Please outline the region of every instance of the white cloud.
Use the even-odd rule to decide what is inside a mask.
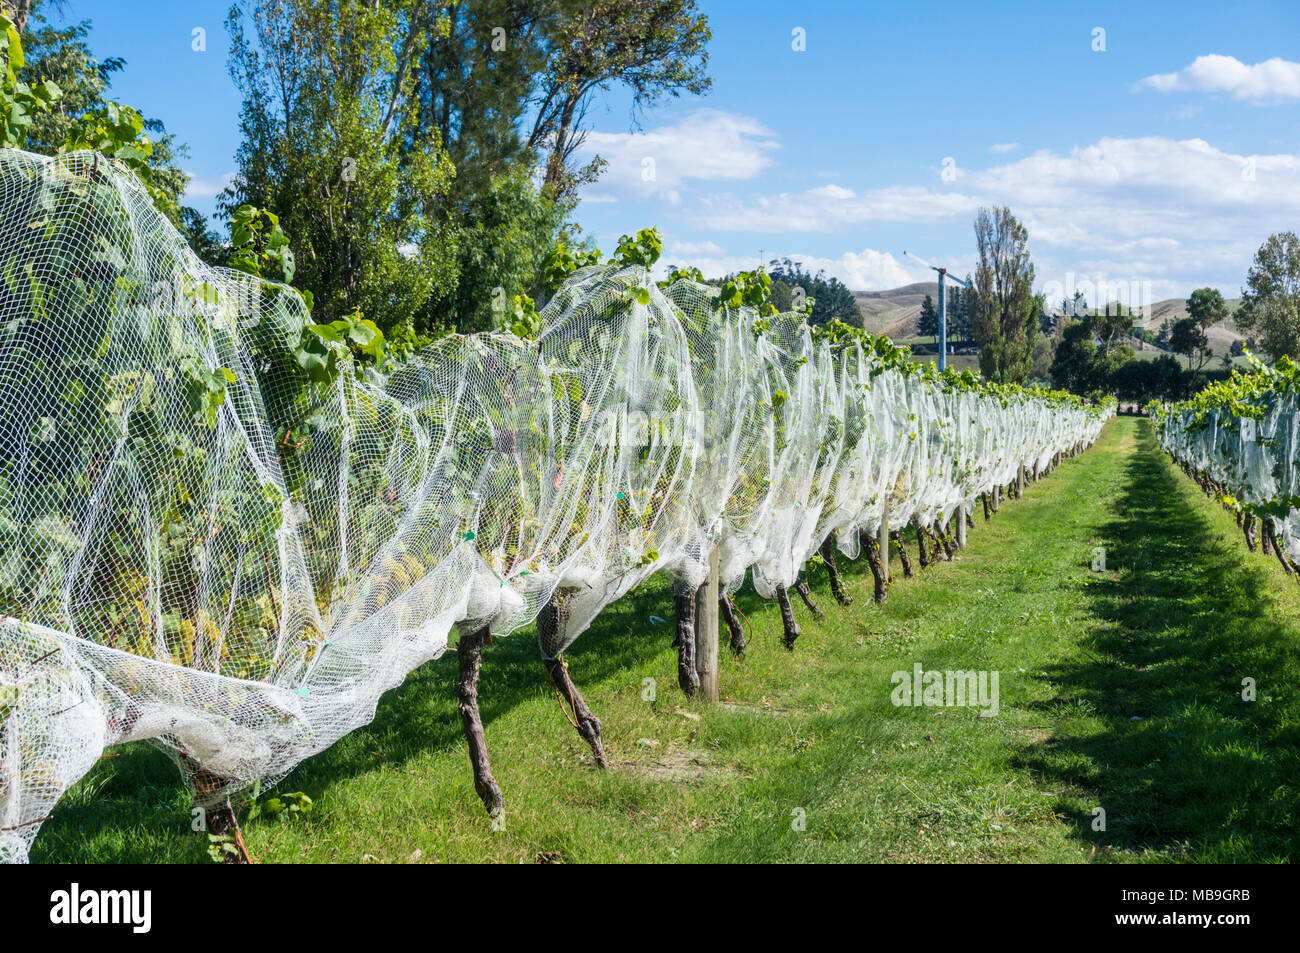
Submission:
[[[853,228],[875,221],[936,222],[969,218],[980,205],[1007,204],[1028,221],[1033,238],[1061,245],[1081,243],[1109,247],[1118,242],[1156,235],[1197,240],[1247,224],[1257,231],[1261,219],[1300,218],[1300,157],[1288,154],[1242,156],[1216,149],[1201,139],[1176,140],[1152,137],[1137,139],[1106,138],[1063,154],[1043,150],[1019,160],[983,170],[965,170],[961,191],[920,186],[892,186],[859,193],[837,185],[742,200],[727,192],[705,198],[691,215],[694,224],[719,230],[778,231],[824,231]]]
[[[847,252],[836,259],[804,258],[805,266],[815,271],[822,268],[845,283],[852,290],[872,290],[887,289],[919,281],[929,280],[929,272],[923,269],[910,269],[889,253],[868,249],[857,252]]]
[[[838,185],[813,188],[799,193],[782,193],[746,201],[728,193],[711,195],[698,202],[687,217],[697,226],[715,229],[759,232],[822,231],[851,228],[868,221],[929,222],[945,221],[963,215],[973,215],[980,203],[976,198],[956,192],[935,191],[921,186],[895,186],[858,193]]]
[[[1020,143],[1011,142],[1009,143],[999,143],[991,145],[988,150],[992,153],[1004,153],[1014,151],[1020,149]]]
[[[824,270],[827,276],[837,278],[853,291],[887,289],[929,279],[931,272],[918,266],[914,268],[887,252],[865,248],[859,252],[849,251],[837,257],[827,257],[794,252],[776,252],[766,249],[762,256],[763,262],[788,259],[801,264],[805,270],[814,274]],[[706,277],[714,278],[756,267],[761,263],[757,254],[743,256],[728,254],[714,242],[669,242],[658,266],[666,274],[669,265],[692,265],[699,268]]]
[[[1178,72],[1148,76],[1139,82],[1138,87],[1148,87],[1161,92],[1192,91],[1229,93],[1237,99],[1275,102],[1287,99],[1300,99],[1300,63],[1285,60],[1277,57],[1252,65],[1245,64],[1231,56],[1212,54],[1198,57],[1189,65]]]
[[[970,244],[970,223],[980,206],[1007,205],[1026,223],[1041,282],[1062,278],[1067,271],[1108,275],[1110,280],[1152,282],[1158,293],[1210,284],[1229,286],[1242,280],[1254,251],[1269,233],[1293,228],[1300,219],[1300,154],[1235,154],[1195,138],[1107,138],[1063,152],[1041,150],[980,169],[963,167],[953,182],[936,176],[924,185],[888,185],[865,189],[830,181],[796,191],[760,191],[754,179],[773,164],[774,136],[757,120],[726,113],[700,111],[674,126],[643,134],[601,137],[599,151],[624,160],[610,167],[623,175],[602,178],[598,195],[654,199],[671,208],[671,217],[692,229],[696,240],[731,231],[755,236],[746,255],[734,256],[711,241],[669,246],[666,256],[678,264],[697,264],[709,275],[756,267],[759,248],[798,247],[795,233],[824,236],[816,241],[817,250],[827,253],[827,238],[837,233],[861,234],[866,227],[880,223],[937,226],[963,235],[962,248]],[[890,287],[929,277],[887,253],[866,249],[830,257],[798,256],[812,267],[822,267],[856,289]],[[640,180],[641,158],[647,144],[655,144],[657,180],[648,184]],[[707,180],[726,186],[710,193],[697,185]],[[808,172],[804,181],[817,181],[817,172]]]
[[[774,164],[771,153],[780,147],[773,133],[757,119],[717,110],[699,110],[678,123],[644,132],[626,133],[591,132],[580,150],[587,156],[599,154],[609,163],[598,184],[602,194],[611,192],[641,197],[660,196],[675,204],[681,199],[680,190],[688,181],[738,181],[752,179]]]
[[[1216,149],[1201,139],[1176,140],[1149,137],[1137,139],[1105,139],[1062,155],[1044,150],[1011,164],[971,173],[966,186],[985,203],[1007,204],[1022,215],[1033,239],[1050,244],[1087,249],[1111,248],[1120,243],[1157,236],[1191,245],[1229,240],[1243,234],[1257,234],[1269,222],[1294,221],[1300,214],[1300,157],[1291,154],[1241,156]]]
[[[705,256],[719,256],[725,254],[724,249],[714,241],[701,241],[697,242],[689,241],[667,240],[665,244],[663,258],[675,257],[684,259]]]
[[[232,170],[216,178],[199,176],[192,173],[186,172],[190,177],[184,191],[183,196],[188,199],[213,198],[230,185],[235,175]]]
[[[1133,138],[1108,138],[1061,153],[1045,150],[982,170],[965,169],[958,185],[892,186],[860,192],[838,185],[745,198],[722,192],[685,205],[684,216],[696,228],[712,231],[833,233],[858,231],[877,222],[933,223],[967,227],[979,206],[1008,205],[1026,225],[1042,282],[1067,270],[1106,270],[1114,280],[1154,282],[1157,289],[1241,281],[1255,248],[1271,232],[1292,228],[1300,217],[1300,155],[1240,155],[1218,149],[1201,139]],[[850,254],[831,260],[842,281],[854,277],[855,287],[889,286],[887,263],[867,256],[855,263]]]

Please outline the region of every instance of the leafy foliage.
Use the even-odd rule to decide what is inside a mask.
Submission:
[[[769,263],[769,274],[772,280],[772,297],[777,310],[808,310],[810,325],[819,325],[836,319],[852,325],[862,326],[862,317],[851,291],[836,278],[827,276],[823,270],[813,274],[806,271],[801,263],[787,259]],[[801,305],[798,298],[806,299],[806,303]]]
[[[1293,231],[1270,235],[1257,251],[1247,277],[1247,288],[1243,291],[1241,308],[1235,317],[1240,329],[1258,334],[1261,348],[1275,358],[1300,359],[1300,239]]]
[[[244,205],[234,211],[231,217],[231,248],[227,266],[258,276],[268,276],[268,269],[273,267],[280,273],[276,278],[290,284],[293,280],[296,266],[288,237],[280,226],[278,215],[268,210],[261,210],[249,205]]]
[[[227,214],[245,204],[276,209],[285,230],[295,238],[296,282],[314,296],[314,309],[325,323],[359,310],[384,331],[410,325],[438,288],[453,285],[455,274],[455,235],[438,212],[455,170],[435,136],[411,148],[411,63],[439,38],[441,27],[435,11],[424,4],[337,4],[324,0],[259,1],[248,8],[233,7],[226,23],[231,36],[231,73],[245,97],[241,120],[243,139],[236,156],[240,171],[222,202]]]
[[[639,265],[647,268],[656,263],[662,252],[662,239],[657,228],[639,230],[635,236],[621,235],[613,259],[624,265]]]
[[[455,279],[435,288],[413,323],[419,332],[430,337],[451,329],[466,333],[503,326],[501,302],[544,291],[538,284],[546,284],[545,272],[569,207],[553,201],[533,183],[523,166],[492,177],[463,206],[453,205],[447,233],[455,248]],[[465,170],[457,169],[456,183]],[[552,290],[563,281],[553,279]]]
[[[1043,308],[1042,301],[1033,294],[1034,268],[1029,255],[1027,230],[1006,206],[991,209],[981,208],[976,218],[975,229],[979,259],[974,285],[973,333],[980,350],[980,367],[984,375],[991,380],[1010,382],[1025,381],[1031,370],[1038,316]]]
[[[23,147],[26,143],[28,132],[38,114],[51,112],[51,105],[61,97],[62,92],[56,84],[46,78],[32,85],[21,81],[18,74],[26,63],[20,36],[12,21],[0,12],[0,44],[0,64],[3,68],[0,78],[0,147]]]
[[[1203,330],[1221,321],[1227,317],[1228,309],[1222,294],[1217,289],[1210,287],[1203,287],[1193,291],[1186,303],[1189,316]]]

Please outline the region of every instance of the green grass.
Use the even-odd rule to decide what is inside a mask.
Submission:
[[[1123,417],[1108,425],[1097,446],[1034,485],[987,524],[979,516],[961,557],[905,581],[896,560],[894,589],[884,607],[870,603],[870,575],[841,559],[856,604],[835,606],[819,568],[808,576],[828,619],[818,624],[796,603],[804,633],[792,655],[780,647],[778,614],[747,590],[738,599],[753,626],[748,660],[722,659],[722,694],[735,704],[711,707],[687,702],[676,687],[669,627],[649,620],[672,615],[665,586],[647,587],[608,609],[572,652],[570,671],[603,722],[613,770],[599,772],[547,686],[531,631],[489,645],[480,689],[493,768],[508,798],[505,831],[494,831],[473,791],[455,705],[453,657],[428,664],[382,700],[375,722],[298,768],[280,787],[312,796],[315,813],[301,823],[262,819],[244,826],[250,850],[261,862],[406,860],[419,850],[424,861],[1044,861],[1282,860],[1296,856],[1300,731],[1300,591],[1273,562],[1247,552],[1231,519],[1158,454],[1147,422]],[[188,800],[169,761],[154,749],[132,746],[105,760],[62,801],[35,844],[36,861],[204,861],[206,840],[189,831]],[[974,708],[896,708],[890,703],[892,671],[927,668],[998,670],[1001,713],[981,719]],[[1241,679],[1257,679],[1259,701],[1241,701]],[[1106,547],[1107,573],[1089,570],[1097,546]],[[647,677],[657,680],[657,703],[641,700]],[[1106,810],[1107,830],[1091,830],[1095,807]],[[807,829],[792,829],[800,811]]]

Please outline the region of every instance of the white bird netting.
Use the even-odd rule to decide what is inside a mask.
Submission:
[[[528,624],[558,589],[566,596],[565,622],[542,653],[557,656],[607,605],[659,570],[698,585],[715,545],[730,589],[750,570],[760,594],[793,584],[799,568],[829,535],[855,557],[859,529],[877,529],[888,497],[890,527],[943,522],[993,487],[1094,439],[1109,412],[1028,392],[977,393],[882,357],[870,342],[816,340],[798,314],[767,318],[719,306],[717,289],[682,281],[661,290],[642,268],[594,268],[575,275],[545,308],[539,341],[489,334],[443,338],[385,376],[359,375],[345,352],[335,381],[313,385],[294,351],[310,316],[294,290],[199,262],[132,176],[90,152],[49,158],[0,149],[0,688],[0,860],[23,861],[40,822],[109,745],[150,739],[173,755],[202,800],[213,801],[258,779],[274,779],[372,718],[380,695],[446,649],[453,625],[487,625],[499,635]]]
[[[1260,512],[1291,561],[1300,562],[1300,469],[1300,397],[1279,377],[1276,385],[1269,386],[1274,375],[1267,369],[1260,369],[1258,378],[1247,378],[1257,392],[1214,407],[1180,405],[1154,414],[1162,447],[1180,464],[1224,489],[1238,508],[1243,504]]]

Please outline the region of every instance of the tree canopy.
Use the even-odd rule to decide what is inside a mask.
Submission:
[[[1032,369],[1038,319],[1044,303],[1033,292],[1034,268],[1028,249],[1028,232],[1007,207],[980,208],[974,224],[979,263],[975,274],[972,323],[974,336],[980,348],[980,368],[985,377],[998,382],[1024,382]]]
[[[937,341],[939,330],[939,316],[931,295],[926,294],[921,305],[918,321],[917,334],[932,337]]]
[[[540,273],[557,245],[581,245],[571,217],[579,186],[598,177],[605,163],[598,155],[579,163],[586,132],[584,117],[598,93],[620,88],[631,92],[633,116],[665,98],[707,91],[707,20],[690,0],[401,0],[383,4],[307,0],[250,0],[233,6],[226,25],[232,37],[230,70],[245,97],[238,175],[223,203],[225,214],[245,203],[277,210],[300,255],[300,280],[329,318],[359,309],[385,329],[416,336],[503,326],[512,320],[504,303],[540,293]]]
[[[772,300],[778,310],[798,309],[801,298],[812,302],[808,320],[811,325],[821,325],[833,320],[839,320],[853,327],[862,327],[861,313],[851,291],[835,277],[828,277],[823,269],[814,274],[807,271],[802,263],[786,258],[769,262],[767,273],[772,278]]]
[[[1243,290],[1241,307],[1236,316],[1236,324],[1244,331],[1257,333],[1261,347],[1276,360],[1284,356],[1294,360],[1300,357],[1300,240],[1293,231],[1271,235],[1257,250],[1247,278],[1247,287]]]

